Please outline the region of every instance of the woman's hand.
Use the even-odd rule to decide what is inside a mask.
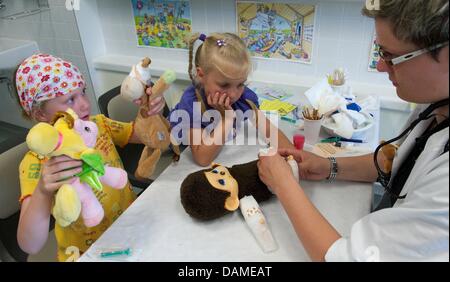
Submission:
[[[69,184],[73,183],[76,174],[80,173],[82,170],[82,161],[76,160],[66,156],[60,156],[52,158],[43,164],[40,179],[38,185],[38,189],[46,195],[52,195],[64,184]]]
[[[287,157],[291,154],[298,163],[299,170],[299,174],[301,179],[310,180],[323,180],[330,176],[330,171],[331,167],[329,160],[318,156],[309,152],[299,150],[289,149],[281,149],[277,152],[282,156]]]
[[[222,115],[225,114],[225,110],[233,110],[231,106],[231,100],[226,93],[215,92],[217,93],[213,94],[207,95],[207,101],[208,105],[219,111]]]
[[[294,177],[292,173],[291,167],[284,158],[274,151],[273,153],[265,155],[260,154],[259,158],[259,162],[257,164],[261,181],[265,183],[271,190],[275,194],[277,194],[279,187],[282,182]]]
[[[151,97],[152,93],[152,87],[148,87],[146,90],[146,93],[150,102],[149,103],[149,111],[146,113],[150,116],[155,115],[162,113],[163,110],[165,106],[165,102],[166,102],[163,96],[157,97],[152,99]],[[133,101],[136,105],[141,106],[143,102],[143,101],[142,97]]]

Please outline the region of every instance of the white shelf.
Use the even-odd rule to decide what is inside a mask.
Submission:
[[[142,58],[140,57],[117,55],[107,55],[95,59],[93,61],[95,69],[100,70],[120,72],[129,73],[133,65],[137,64]],[[172,69],[177,75],[177,79],[188,81],[190,80],[189,76],[187,72],[188,67],[187,63],[181,62],[171,61],[152,59],[151,67],[152,71],[152,75],[159,76],[163,74],[167,69]]]

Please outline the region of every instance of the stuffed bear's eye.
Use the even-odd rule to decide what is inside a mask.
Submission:
[[[218,183],[219,181],[219,185],[220,184],[223,186],[225,186],[225,180],[221,179],[219,179]]]
[[[220,172],[220,175],[225,175],[225,172],[221,171],[223,172]]]
[[[218,174],[218,171],[214,169],[215,170],[210,171],[213,172],[211,173]]]
[[[84,128],[86,132],[90,132],[92,130],[88,127],[86,127]]]

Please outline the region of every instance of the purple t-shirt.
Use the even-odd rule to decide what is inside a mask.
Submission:
[[[183,127],[184,129],[197,128],[205,128],[215,121],[210,119],[206,116],[208,115],[202,117],[200,104],[195,93],[195,87],[192,85],[185,90],[179,102],[170,113],[168,118],[172,129],[176,127]],[[247,102],[246,100],[251,100],[259,109],[259,104],[257,94],[247,87],[245,87],[244,91],[240,98],[233,104],[231,106],[239,118],[240,115],[244,120],[253,114],[251,106]],[[213,110],[215,109],[208,105],[204,91],[202,90],[200,94],[202,96],[206,111]],[[182,138],[179,133],[177,138]],[[236,129],[236,122],[235,127]]]

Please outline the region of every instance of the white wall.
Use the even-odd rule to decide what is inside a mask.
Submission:
[[[48,0],[50,10],[38,14],[12,20],[0,19],[0,37],[6,37],[36,41],[41,52],[49,53],[53,55],[61,57],[72,62],[79,67],[85,78],[88,86],[87,92],[91,101],[93,113],[99,113],[88,68],[75,17],[73,11],[68,11],[65,6],[65,0]],[[18,11],[23,7],[32,9],[37,7],[37,1],[31,0],[3,0],[7,7],[0,12],[0,17],[5,16]],[[0,99],[5,99],[6,95],[2,95]],[[1,88],[2,93],[6,88]]]
[[[399,120],[404,120],[406,115],[403,111],[408,109],[408,105],[403,103],[396,97],[394,88],[385,73],[368,72],[368,59],[374,27],[374,21],[361,15],[361,9],[365,1],[361,0],[346,1],[330,0],[292,1],[284,0],[288,2],[317,4],[315,32],[315,42],[313,52],[313,63],[310,65],[288,62],[254,59],[255,71],[259,80],[271,79],[283,83],[290,83],[308,86],[337,67],[345,67],[349,72],[349,81],[355,86],[354,90],[383,96],[382,105],[386,110],[382,111],[381,118],[382,125],[398,124]],[[81,10],[77,12],[78,22],[89,28],[79,28],[85,49],[97,96],[120,84],[129,70],[129,65],[134,64],[137,59],[146,56],[162,61],[163,66],[174,64],[183,72],[187,73],[188,57],[187,51],[159,48],[138,48],[130,0],[81,0]],[[235,0],[191,0],[191,9],[193,21],[193,31],[207,34],[213,32],[236,32],[236,23]],[[172,89],[167,98],[170,106],[174,104],[188,81],[181,81]],[[382,137],[395,134],[390,126],[381,126],[380,133]]]
[[[372,72],[368,72],[368,57],[374,28],[374,24],[372,20],[361,15],[361,9],[364,1],[351,2],[337,1],[293,1],[296,2],[317,3],[315,34],[315,41],[313,53],[313,64],[309,65],[289,62],[271,61],[256,59],[255,63],[257,71],[283,73],[287,75],[294,74],[300,77],[322,77],[337,67],[342,66],[348,70],[351,81],[392,87],[386,75]],[[148,56],[183,62],[188,62],[187,51],[155,48],[138,48],[133,23],[131,0],[97,0],[98,10],[107,54],[116,54],[141,57]],[[207,34],[213,32],[236,32],[236,23],[235,0],[191,0],[193,24],[193,30]]]

